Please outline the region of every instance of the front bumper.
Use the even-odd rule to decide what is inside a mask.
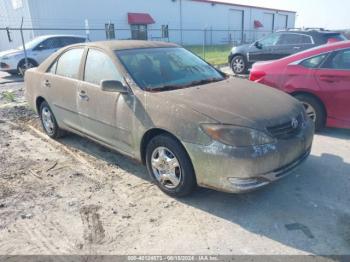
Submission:
[[[275,144],[271,144],[251,147],[237,148],[216,142],[206,146],[184,143],[185,147],[191,158],[196,174],[197,182],[199,186],[210,188],[220,191],[232,193],[242,193],[251,191],[267,185],[286,176],[304,161],[310,153],[313,139],[314,130],[314,126],[311,121],[307,121],[305,125],[298,134],[288,139],[280,139]]]
[[[9,60],[0,60],[0,71],[8,72],[12,72],[17,70],[17,69],[13,62]]]

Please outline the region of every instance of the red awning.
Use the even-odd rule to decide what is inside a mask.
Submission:
[[[254,23],[254,28],[262,28],[263,26],[263,25],[259,20],[255,20]]]
[[[145,13],[128,13],[128,23],[131,24],[151,24],[155,23],[155,22],[151,16],[149,14]]]

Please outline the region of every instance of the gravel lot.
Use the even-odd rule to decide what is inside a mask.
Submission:
[[[58,141],[49,140],[42,133],[37,117],[27,109],[23,97],[23,82],[11,83],[12,77],[0,79],[0,93],[10,89],[15,96],[13,103],[1,96],[0,105],[0,254],[176,254],[297,254],[350,255],[350,130],[326,130],[315,136],[311,157],[290,176],[257,192],[241,195],[225,194],[206,189],[198,189],[192,196],[182,199],[173,199],[164,194],[151,183],[144,167],[129,159],[76,135],[70,135]]]

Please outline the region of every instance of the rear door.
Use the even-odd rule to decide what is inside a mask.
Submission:
[[[79,80],[81,63],[84,51],[84,48],[73,48],[63,53],[51,66],[48,71],[44,76],[42,80],[42,87],[46,92],[49,104],[60,125],[64,125],[70,128],[77,130],[81,130],[80,119],[77,110],[77,87],[80,82]]]
[[[315,71],[315,75],[318,84],[322,90],[322,91],[326,93],[327,101],[327,112],[329,117],[344,121],[350,124],[350,49],[345,49],[332,53],[327,60],[321,67],[320,69]]]
[[[276,47],[273,51],[274,55],[276,59],[282,58],[287,56],[313,47],[314,42],[312,37],[308,35],[304,34],[294,33],[282,33],[276,45]]]
[[[102,91],[100,84],[102,80],[117,80],[125,83],[122,75],[117,68],[115,62],[102,50],[90,48],[87,53],[83,78],[83,82],[78,86],[78,109],[80,116],[80,120],[84,129],[84,133],[102,142],[128,154],[131,150],[132,140],[131,133],[133,118],[133,102],[134,96],[117,92],[110,92]]]

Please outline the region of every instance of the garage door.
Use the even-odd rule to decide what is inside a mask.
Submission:
[[[276,30],[285,29],[288,27],[288,17],[287,15],[277,14],[276,18],[275,27]]]
[[[264,13],[263,26],[264,31],[271,31],[271,33],[274,29],[274,14],[270,13]]]
[[[229,22],[230,35],[233,41],[241,42],[242,41],[243,31],[243,21],[244,11],[231,9],[229,12],[229,19],[228,24]]]

